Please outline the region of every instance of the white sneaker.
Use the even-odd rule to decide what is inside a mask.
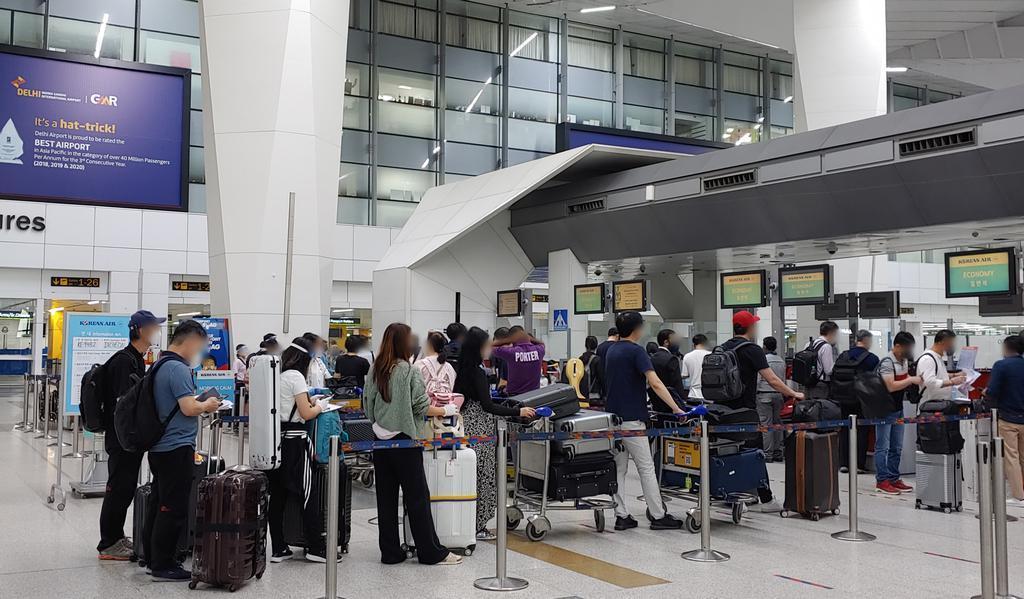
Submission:
[[[1013,507],[1024,508],[1024,500],[1013,498],[1006,498],[1006,503],[1008,507]]]
[[[766,503],[759,503],[753,506],[753,510],[757,512],[766,513],[778,513],[782,511],[782,506],[774,499]]]

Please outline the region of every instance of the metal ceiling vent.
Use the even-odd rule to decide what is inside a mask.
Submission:
[[[931,153],[945,151],[957,148],[976,145],[975,129],[971,128],[966,130],[939,134],[932,136],[903,141],[899,142],[899,151],[900,157],[911,157]]]
[[[751,169],[746,171],[711,177],[703,177],[702,180],[703,189],[705,192],[714,191],[748,185],[756,184],[756,176],[755,169]]]
[[[605,206],[604,197],[575,204],[568,205],[568,211],[569,215],[583,214],[596,211],[603,210]]]

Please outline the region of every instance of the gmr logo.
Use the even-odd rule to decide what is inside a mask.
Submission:
[[[117,107],[118,97],[111,95],[92,94],[89,99],[92,104],[106,106]]]

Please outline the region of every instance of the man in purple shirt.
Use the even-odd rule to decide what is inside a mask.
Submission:
[[[492,355],[504,361],[507,372],[507,394],[511,396],[539,389],[542,370],[542,364],[545,353],[545,345],[527,333],[521,326],[511,327],[509,337],[494,341]]]

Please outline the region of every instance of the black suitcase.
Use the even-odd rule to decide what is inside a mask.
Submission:
[[[579,455],[570,461],[553,454],[550,462],[548,476],[548,498],[558,501],[614,494],[617,490],[617,474],[614,459],[610,452]],[[540,493],[543,489],[543,481],[523,474],[520,481],[526,490]]]
[[[785,495],[784,508],[781,514],[784,518],[790,513],[797,513],[816,521],[824,514],[838,514],[839,502],[838,467],[839,463],[839,432],[820,433],[809,431],[797,431],[787,437],[785,443]]]
[[[581,408],[578,397],[574,388],[567,384],[555,383],[536,390],[513,396],[507,399],[507,404],[516,408],[527,407],[535,408],[550,407],[554,412],[550,419],[555,420],[576,414]]]
[[[965,440],[960,431],[960,423],[956,421],[947,422],[922,423],[917,425],[917,446],[923,453],[951,455],[961,452],[965,444]],[[970,403],[947,400],[929,400],[919,403],[919,416],[925,416],[942,415],[949,416],[969,414],[970,410]]]
[[[194,544],[197,505],[198,501],[198,489],[200,481],[207,476],[225,471],[225,464],[223,458],[219,456],[210,457],[207,451],[199,451],[195,455],[189,502],[188,517],[185,532],[185,552],[190,552]]]
[[[758,425],[760,421],[756,410],[747,408],[731,408],[717,404],[704,404],[708,412],[707,419],[710,426],[745,425]],[[727,433],[711,432],[714,438],[741,441],[761,439],[762,433],[754,431],[752,432],[731,432]]]
[[[149,541],[145,527],[147,512],[152,506],[152,484],[147,482],[137,488],[134,497],[132,525],[133,545],[133,553],[132,560],[137,562],[142,567],[146,567],[148,562],[147,551]],[[181,531],[178,542],[178,550],[179,558],[183,559],[187,554],[190,548],[187,528]]]
[[[341,485],[339,497],[339,529],[338,533],[339,545],[343,553],[347,553],[351,534],[352,492],[352,486],[346,465],[343,460],[340,464],[339,480]],[[303,508],[300,497],[290,494],[286,503],[283,525],[285,542],[291,547],[307,547],[303,521]],[[310,501],[317,504],[323,516],[322,531],[326,531],[327,518],[328,480],[328,465],[316,463],[313,467],[313,473],[311,481]]]

